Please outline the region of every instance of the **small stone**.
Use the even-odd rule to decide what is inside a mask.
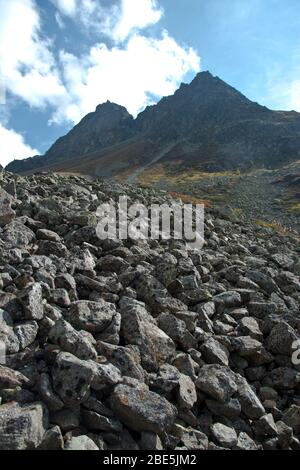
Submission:
[[[163,446],[159,436],[157,434],[150,432],[142,432],[141,435],[141,448],[144,450],[149,450],[153,451],[156,450],[163,450]]]
[[[64,442],[62,434],[60,429],[58,425],[54,426],[46,432],[41,443],[38,448],[38,450],[48,450],[46,451],[55,450],[63,450],[64,446]]]
[[[294,405],[292,405],[284,414],[282,418],[282,421],[294,430],[295,434],[300,432],[300,406]]]
[[[14,332],[18,340],[20,350],[23,350],[34,342],[37,336],[38,330],[38,325],[36,321],[28,321],[15,326],[14,328]]]
[[[99,450],[98,446],[94,443],[94,441],[87,436],[83,435],[81,436],[73,437],[67,442],[65,446],[65,450],[78,451],[94,451]]]
[[[25,313],[25,318],[29,320],[41,320],[44,315],[42,299],[43,299],[42,294],[42,286],[38,283],[30,285],[21,292],[20,297],[21,302]]]
[[[191,409],[197,401],[197,394],[196,390],[195,385],[191,378],[183,374],[180,374],[179,383],[178,381],[177,400],[179,408],[184,409]]]
[[[66,352],[60,352],[57,357],[52,369],[53,385],[54,390],[66,405],[73,406],[82,402],[87,398],[90,386],[94,377],[94,373],[92,368],[88,362],[79,359],[75,356]]]
[[[109,326],[113,319],[116,313],[116,310],[114,305],[103,300],[98,299],[100,300],[96,302],[88,301],[78,301],[73,303],[68,313],[67,317],[72,325],[76,328],[81,329],[88,331],[92,333],[98,333],[103,331]]]
[[[235,446],[237,444],[238,438],[235,430],[232,428],[220,423],[217,423],[212,426],[212,430],[211,431],[216,443],[226,448],[231,448]]]
[[[196,387],[201,391],[207,394],[218,401],[225,402],[229,400],[230,398],[238,389],[235,378],[235,374],[228,368],[224,366],[218,365],[205,365],[200,369],[198,378],[196,382]]]
[[[272,414],[266,414],[254,423],[254,428],[257,436],[268,437],[278,436],[278,431]]]
[[[229,362],[229,353],[226,347],[215,339],[211,337],[201,346],[200,350],[204,358],[206,363],[211,364],[218,364],[228,366]]]

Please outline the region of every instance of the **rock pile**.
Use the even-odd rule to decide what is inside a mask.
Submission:
[[[91,182],[79,177],[48,174],[20,178],[3,172],[0,177],[0,343],[5,360],[0,367],[0,449],[102,449],[300,449],[300,368],[296,349],[300,334],[300,247],[296,240],[254,225],[235,223],[222,219],[211,210],[205,215],[206,241],[202,251],[188,250],[183,241],[99,240],[96,231],[96,210],[100,202],[114,200],[124,194],[143,203],[161,203],[169,199],[164,192],[96,181]]]

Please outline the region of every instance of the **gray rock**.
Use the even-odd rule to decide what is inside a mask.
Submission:
[[[220,423],[215,423],[212,427],[211,431],[213,437],[218,445],[219,445],[226,448],[230,448],[234,447],[237,443],[238,439],[238,437],[235,430],[232,428]]]
[[[57,357],[52,369],[53,386],[54,390],[65,404],[69,406],[73,406],[82,402],[88,397],[90,386],[94,377],[94,371],[90,364],[86,361],[81,360],[69,353],[65,352],[60,352]]]
[[[108,432],[112,432],[121,433],[123,428],[122,424],[117,419],[110,417],[104,416],[99,414],[94,411],[82,409],[82,416],[84,423],[89,430],[94,430]]]
[[[180,374],[179,381],[178,380],[177,400],[179,408],[188,410],[192,408],[197,401],[197,394],[196,390],[195,385],[191,378],[183,374]]]
[[[64,442],[62,434],[60,428],[56,425],[51,428],[45,433],[42,441],[38,448],[38,450],[46,450],[48,451],[53,450],[57,451],[58,450],[63,450],[64,448]]]
[[[116,310],[114,305],[103,300],[99,299],[100,300],[96,302],[88,301],[78,301],[73,303],[68,313],[67,317],[72,325],[76,328],[81,329],[88,331],[92,333],[98,333],[104,331],[108,327],[109,327],[113,319],[116,314]]]
[[[9,223],[14,219],[15,215],[15,211],[11,208],[13,198],[3,189],[0,188],[0,227],[2,227]]]
[[[254,429],[257,436],[264,437],[270,437],[277,436],[278,434],[277,426],[276,425],[272,414],[270,413],[261,417],[261,418],[254,422]]]
[[[19,344],[19,350],[23,350],[34,342],[37,336],[38,330],[38,325],[36,321],[28,321],[15,326],[14,328],[14,332],[18,340]]]
[[[212,400],[206,400],[205,402],[208,409],[215,415],[219,417],[221,417],[219,416],[225,417],[231,420],[238,418],[241,413],[241,406],[237,398],[232,398],[227,402],[223,403],[218,401]]]
[[[133,299],[129,299],[125,305],[121,304],[121,313],[122,317],[121,324],[121,332],[126,344],[133,344],[139,347],[143,367],[147,370],[155,370],[159,365],[170,362],[175,355],[175,346],[171,338],[164,333],[155,323],[153,319],[149,320],[149,314],[141,304]]]
[[[133,388],[123,385],[118,385],[113,393],[111,399],[112,408],[117,418],[125,424],[129,428],[138,432],[148,431],[159,434],[169,430],[172,426],[176,418],[176,408],[172,405],[164,398],[155,393],[143,390]]]
[[[205,393],[218,401],[227,402],[231,397],[237,391],[238,387],[237,387],[235,374],[227,367],[219,365],[205,365],[200,369],[198,378],[196,382],[196,387],[201,391]]]
[[[30,450],[35,449],[41,444],[44,435],[48,426],[48,419],[46,410],[42,403],[35,403],[28,405],[21,406],[16,403],[11,403],[0,406],[0,450]]]
[[[72,408],[65,408],[61,410],[51,413],[50,419],[51,423],[58,425],[62,432],[64,433],[78,429],[80,426],[80,418],[79,407],[74,407]]]
[[[241,405],[242,411],[248,418],[253,419],[258,419],[265,414],[265,410],[261,402],[251,387],[246,380],[241,376],[237,374],[237,380],[238,388],[237,397]]]
[[[39,378],[38,383],[38,387],[41,398],[46,404],[49,410],[52,411],[57,411],[63,408],[64,404],[54,392],[52,388],[52,384],[49,375],[45,373],[42,373]]]
[[[112,364],[105,360],[101,362],[98,359],[98,362],[88,361],[91,368],[94,374],[91,386],[94,390],[99,391],[116,385],[122,381],[122,377],[119,369]]]
[[[31,382],[29,378],[24,375],[20,372],[14,370],[2,365],[0,365],[0,390],[5,389],[13,389],[19,387],[27,387],[31,385]]]
[[[98,446],[94,443],[94,441],[87,436],[83,435],[82,436],[72,437],[65,445],[65,450],[78,451],[94,451],[99,450]]]
[[[35,283],[30,285],[21,292],[20,297],[21,302],[23,307],[26,319],[31,320],[40,320],[44,317],[43,304],[42,288],[39,283]]]
[[[300,431],[300,406],[296,405],[292,405],[284,414],[282,418],[283,422],[294,430],[294,432],[298,434]]]
[[[141,435],[141,448],[144,450],[149,450],[153,451],[154,450],[163,450],[163,446],[160,438],[157,434],[150,432],[142,432]]]
[[[141,359],[139,350],[137,347],[131,346],[126,347],[120,346],[116,346],[106,343],[99,341],[97,344],[97,350],[100,354],[105,356],[109,361],[121,371],[121,374],[130,377],[135,378],[141,381],[144,381],[145,372],[141,366]]]
[[[97,357],[97,353],[95,349],[87,337],[82,333],[75,330],[66,320],[60,319],[54,325],[51,329],[49,333],[49,339],[55,344],[59,346],[62,350],[70,353],[76,356],[81,359],[94,359]]]
[[[218,312],[224,311],[225,308],[241,307],[242,301],[240,293],[239,293],[235,291],[228,291],[217,295],[213,298],[213,300],[216,306]]]
[[[204,358],[206,363],[211,364],[218,364],[228,366],[229,362],[229,353],[226,347],[221,343],[212,337],[211,337],[201,346],[200,350]]]
[[[252,450],[258,450],[258,448],[255,442],[251,439],[247,433],[243,432],[241,432],[238,437],[238,440],[236,446],[232,449],[237,450],[241,450],[245,451]]]
[[[279,354],[291,356],[293,352],[293,343],[300,338],[296,333],[294,329],[286,322],[282,321],[273,327],[268,338],[268,348],[271,352],[275,354]]]

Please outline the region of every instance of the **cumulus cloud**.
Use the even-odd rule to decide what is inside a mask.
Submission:
[[[39,151],[30,147],[30,146],[25,143],[24,137],[13,130],[5,128],[1,123],[0,125],[0,164],[4,167],[10,162],[15,159],[21,159],[31,157],[39,154]]]
[[[84,26],[89,33],[92,30],[110,37],[114,42],[122,42],[135,32],[157,23],[161,18],[163,14],[163,10],[158,4],[156,0],[117,0],[111,1],[109,6],[100,0],[51,0],[52,4],[57,8],[60,14],[68,17]]]
[[[60,83],[59,75],[51,49],[52,45],[50,41],[41,37],[41,25],[40,18],[35,3],[31,0],[0,0],[0,9],[1,13],[0,22],[0,42],[1,74],[5,81],[8,90],[15,95],[20,97],[32,106],[40,107],[44,107],[48,104],[56,105],[57,98],[62,96],[66,92],[64,86]]]
[[[82,26],[90,36],[91,33],[103,34],[110,36],[115,24],[118,20],[120,9],[119,2],[114,1],[110,2],[110,5],[103,5],[102,1],[98,0],[50,0],[52,4],[56,7],[60,15],[70,18],[78,25]]]
[[[60,10],[62,14],[67,16],[74,17],[76,16],[78,5],[79,7],[79,2],[76,0],[51,0],[52,3]]]
[[[94,110],[97,105],[109,100],[124,106],[134,115],[163,96],[173,93],[188,72],[198,72],[200,68],[200,59],[196,51],[191,48],[181,45],[165,31],[155,30],[155,35],[145,34],[144,30],[150,26],[157,24],[163,15],[163,11],[157,0],[113,0],[109,3],[105,0],[50,0],[55,7],[54,16],[62,34],[68,35],[68,22],[64,19],[69,18],[79,27],[85,27],[89,35],[89,44],[94,37],[94,43],[85,55],[79,56],[67,50],[55,50],[54,39],[44,36],[40,10],[35,0],[0,0],[0,43],[1,71],[11,96],[20,98],[29,105],[48,112],[50,124],[76,123],[86,114]],[[23,147],[19,146],[19,150],[24,149],[23,158],[36,151],[27,146],[19,135]],[[6,152],[12,159],[15,155],[15,146],[12,152]]]
[[[134,116],[146,106],[153,103],[153,95],[158,98],[162,96],[172,94],[177,88],[178,84],[188,71],[198,72],[200,65],[200,59],[193,49],[180,47],[165,31],[160,39],[153,39],[138,35],[132,37],[124,48],[117,47],[109,48],[104,43],[98,44],[91,48],[89,55],[80,58],[65,52],[61,52],[60,58],[64,72],[64,80],[69,93],[67,98],[58,109],[53,118],[55,122],[61,122],[67,119],[76,122],[83,116],[92,110],[100,103],[110,100],[126,107]]]
[[[122,0],[121,7],[121,13],[119,18],[112,33],[113,38],[118,41],[124,41],[134,30],[141,30],[153,24],[156,24],[161,18],[163,14],[163,10],[157,4],[156,0]]]

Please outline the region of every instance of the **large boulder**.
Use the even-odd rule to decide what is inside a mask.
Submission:
[[[48,419],[47,412],[42,403],[38,402],[23,406],[16,403],[11,403],[0,406],[0,450],[29,450],[36,449],[41,443],[48,426]]]
[[[102,299],[98,299],[100,300],[96,302],[90,301],[77,301],[72,304],[67,316],[70,322],[75,328],[82,329],[88,331],[92,333],[99,333],[105,330],[111,323],[113,319],[116,314],[115,306],[111,303],[107,302]]]
[[[111,402],[112,408],[117,418],[132,430],[139,432],[147,431],[160,434],[166,431],[170,430],[176,418],[177,413],[176,408],[163,397],[153,392],[138,388],[134,388],[124,385],[118,385],[114,391],[111,398]]]
[[[15,211],[11,208],[13,198],[3,189],[0,188],[0,227],[2,227],[11,222],[15,217]]]
[[[161,365],[172,360],[175,355],[175,345],[171,338],[158,327],[155,322],[150,316],[143,305],[133,299],[128,299],[126,303],[125,302],[121,303],[121,313],[122,317],[121,322],[121,332],[126,344],[133,344],[139,347],[143,367],[147,370],[154,370]]]

